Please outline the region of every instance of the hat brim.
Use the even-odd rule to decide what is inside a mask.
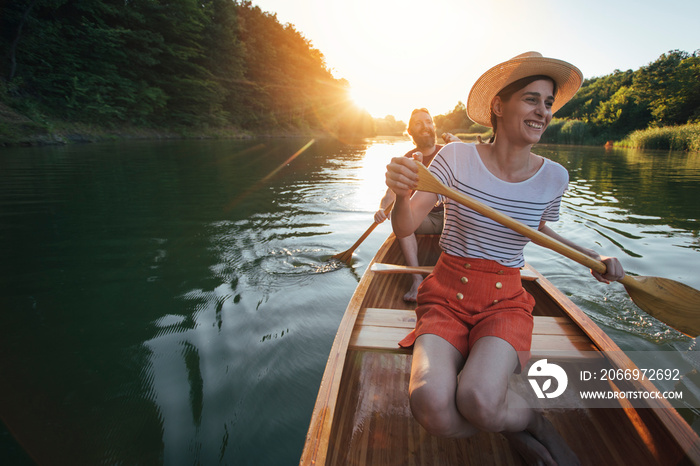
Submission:
[[[494,97],[506,86],[518,80],[529,76],[542,75],[550,77],[555,81],[557,89],[552,110],[553,114],[564,105],[574,96],[581,86],[583,79],[581,71],[576,67],[567,62],[561,60],[543,57],[538,53],[531,53],[521,55],[491,68],[478,79],[470,91],[467,103],[467,115],[472,121],[487,127],[491,127],[491,103]]]

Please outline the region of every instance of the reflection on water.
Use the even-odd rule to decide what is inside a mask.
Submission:
[[[405,153],[411,146],[407,140],[360,141],[354,144],[290,139],[254,141],[185,141],[3,150],[0,154],[0,337],[0,417],[22,446],[0,431],[0,460],[26,461],[25,451],[42,463],[297,464],[320,379],[338,323],[362,272],[391,228],[385,222],[358,247],[352,267],[328,258],[350,247],[367,228],[385,190],[383,170],[391,157]],[[640,275],[664,276],[700,289],[697,271],[700,163],[698,155],[543,146],[536,151],[561,163],[570,171],[571,183],[563,204],[561,221],[552,227],[574,241],[620,257],[628,271]],[[586,311],[624,350],[668,349],[686,351],[694,342],[635,308],[621,286],[597,284],[579,264],[536,246],[528,246],[527,259]]]

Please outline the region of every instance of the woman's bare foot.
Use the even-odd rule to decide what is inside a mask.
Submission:
[[[502,433],[509,442],[512,447],[518,452],[527,465],[532,466],[556,466],[556,463],[545,446],[543,445],[527,431],[522,431],[513,433],[505,432]]]
[[[413,283],[411,289],[405,294],[403,299],[408,302],[417,302],[417,295],[418,289],[423,279],[423,275],[413,275]]]
[[[530,433],[534,439],[546,448],[558,466],[580,466],[580,462],[578,458],[558,432],[551,422],[540,413],[536,412],[534,415],[533,420],[528,427],[526,432]]]

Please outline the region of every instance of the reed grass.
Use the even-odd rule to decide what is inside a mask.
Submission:
[[[455,137],[456,136],[461,140],[465,142],[477,142],[480,136],[483,142],[487,142],[493,134],[491,129],[489,127],[487,132],[481,133],[476,132],[474,133],[455,133]]]
[[[645,149],[656,149],[686,151],[700,151],[700,123],[696,123],[678,126],[650,128],[636,131],[631,133],[623,140],[614,145],[618,146]]]
[[[573,145],[583,145],[585,144],[594,145],[598,143],[598,138],[594,138],[591,134],[591,129],[589,124],[580,120],[567,120],[554,118],[550,123],[547,129],[540,140],[541,143],[566,144]]]

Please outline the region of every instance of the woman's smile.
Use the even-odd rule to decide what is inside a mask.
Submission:
[[[528,126],[532,128],[538,129],[540,130],[544,128],[544,123],[537,122],[529,120],[528,120],[524,123]]]

